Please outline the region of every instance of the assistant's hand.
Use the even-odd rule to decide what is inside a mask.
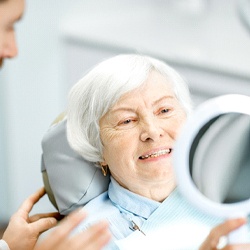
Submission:
[[[74,212],[62,220],[59,225],[55,228],[53,230],[43,241],[36,246],[34,250],[94,250],[99,250],[103,248],[109,241],[111,237],[111,235],[108,229],[108,222],[100,222],[84,231],[75,235],[70,236],[71,231],[86,217],[86,213],[82,210]]]
[[[29,214],[34,206],[44,195],[46,193],[44,188],[41,188],[38,190],[24,201],[18,210],[11,218],[8,227],[4,233],[3,238],[8,244],[11,250],[32,250],[34,247],[40,234],[45,231],[53,227],[58,223],[56,217],[60,217],[58,213],[51,213],[37,214],[29,217]]]
[[[217,247],[219,243],[220,238],[227,235],[234,230],[244,225],[247,221],[247,220],[243,218],[238,218],[240,219],[231,219],[213,228],[206,239],[199,249],[200,250],[216,250],[218,249]],[[250,244],[238,244],[236,245],[228,245],[223,248],[218,248],[220,249],[227,250],[241,250],[250,249]]]

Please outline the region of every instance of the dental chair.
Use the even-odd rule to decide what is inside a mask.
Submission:
[[[67,117],[63,112],[56,119],[45,134],[42,140],[42,146],[41,169],[44,185],[50,201],[61,215],[66,215],[76,209],[85,205],[89,201],[107,190],[110,179],[109,175],[104,177],[100,169],[93,163],[89,162],[84,159],[70,147],[67,138],[66,133]]]

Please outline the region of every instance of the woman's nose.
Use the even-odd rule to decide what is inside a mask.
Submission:
[[[141,140],[144,141],[148,141],[150,140],[155,141],[157,140],[164,135],[164,131],[161,125],[161,122],[157,119],[151,119],[142,124],[142,131],[140,137]]]

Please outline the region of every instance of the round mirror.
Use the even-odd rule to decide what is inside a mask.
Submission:
[[[242,95],[225,95],[208,100],[199,106],[194,111],[185,124],[175,145],[174,152],[174,164],[178,186],[185,197],[196,206],[205,212],[225,219],[243,216],[247,216],[250,212],[250,111],[250,97]],[[246,235],[246,228],[243,227],[231,234],[231,243],[247,242]]]

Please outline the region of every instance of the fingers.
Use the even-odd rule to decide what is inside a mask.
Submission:
[[[55,212],[50,212],[52,213],[48,213],[36,214],[29,217],[29,222],[32,223],[37,221],[43,218],[46,218],[53,217],[58,220],[60,220],[64,217],[61,215],[59,214],[61,213]]]
[[[35,204],[36,203],[43,197],[46,192],[44,187],[43,187],[39,189],[35,192],[35,193],[29,196],[22,204],[17,212],[19,214],[24,217],[27,217],[30,212]]]
[[[234,219],[231,219],[226,221],[222,224],[220,225],[216,228],[215,229],[216,231],[220,231],[224,236],[243,225],[247,222],[247,219],[245,218],[238,218]]]
[[[71,245],[74,246],[74,249],[82,249],[83,246],[85,246],[84,250],[97,250],[101,249],[108,243],[111,238],[111,234],[108,229],[108,223],[104,221],[101,221],[75,236],[71,238]]]
[[[47,237],[36,249],[43,249],[46,245],[46,249],[60,249],[61,244],[63,244],[65,248],[66,249],[67,249],[67,245],[69,242],[69,238],[68,240],[69,235],[74,228],[86,217],[86,212],[81,209],[80,211],[77,210],[65,218],[60,223]],[[62,246],[61,249],[65,249]],[[73,249],[75,248],[70,248]]]
[[[38,245],[35,249],[37,250],[41,250],[46,248],[48,250],[66,250],[70,249],[75,250],[101,250],[104,245],[110,240],[111,236],[108,230],[108,222],[101,222],[97,224],[92,226],[87,230],[72,236],[70,235],[72,231],[86,216],[86,212],[81,209],[81,210],[74,212],[67,217],[55,228],[53,232],[48,235],[46,239]]]
[[[228,235],[230,232],[238,228],[246,223],[246,219],[244,218],[236,218],[238,219],[234,219],[228,220],[225,222],[221,224],[216,227],[211,231],[209,237],[216,243],[215,247],[218,244],[220,237]]]
[[[56,218],[52,217],[47,217],[49,218],[44,218],[40,219],[37,221],[31,224],[30,224],[34,233],[35,231],[37,236],[38,235],[56,226],[58,221],[57,222]]]
[[[229,233],[238,228],[246,223],[246,219],[244,218],[239,218],[235,219],[232,219],[228,220],[225,222],[212,229],[210,233],[205,241],[202,245],[200,249],[205,250],[209,250],[216,249],[221,237],[223,236],[227,236]]]
[[[52,234],[54,237],[55,241],[58,241],[58,239],[68,236],[71,231],[86,217],[86,212],[82,209],[80,210],[78,210],[69,215],[65,218],[60,223],[56,229],[52,232]]]
[[[37,233],[35,234],[38,235],[45,231],[52,228],[57,225],[58,221],[59,220],[63,217],[57,212],[52,213],[36,214],[34,215],[29,218],[30,227],[31,226],[33,231]]]

